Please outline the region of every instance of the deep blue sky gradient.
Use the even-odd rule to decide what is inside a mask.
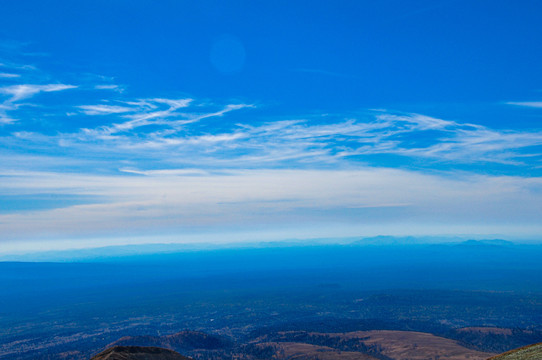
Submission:
[[[539,64],[542,56],[540,17],[542,6],[538,1],[378,1],[309,2],[137,1],[101,1],[83,2],[61,1],[18,1],[2,3],[2,24],[0,34],[1,38],[30,44],[27,51],[51,54],[53,60],[47,62],[50,71],[92,72],[115,77],[118,82],[130,84],[130,90],[137,94],[183,92],[199,98],[248,98],[252,101],[276,103],[287,112],[355,110],[371,107],[404,110],[426,108],[432,116],[466,118],[475,107],[477,122],[509,128],[511,120],[493,109],[497,104],[507,101],[534,101],[540,98],[542,70]],[[226,75],[216,71],[209,60],[209,51],[214,41],[225,34],[236,36],[245,48],[246,60],[241,72]],[[515,113],[514,126],[538,127],[539,116]],[[485,105],[492,115],[476,109]]]

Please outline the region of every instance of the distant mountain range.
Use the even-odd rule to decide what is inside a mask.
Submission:
[[[499,239],[487,239],[473,240],[468,238],[427,236],[423,237],[405,236],[400,237],[392,236],[376,236],[363,238],[356,237],[331,239],[327,238],[311,239],[297,239],[268,242],[252,242],[219,244],[207,243],[188,244],[178,243],[166,243],[108,246],[95,248],[66,250],[56,250],[15,254],[0,254],[0,261],[60,262],[118,260],[128,260],[147,256],[166,255],[191,252],[240,249],[258,249],[289,248],[336,245],[351,246],[396,246],[419,245],[448,245],[471,246],[492,246],[496,247],[511,246],[517,243]],[[540,242],[534,242],[531,244],[540,244]]]

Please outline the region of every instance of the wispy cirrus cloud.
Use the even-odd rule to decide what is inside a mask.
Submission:
[[[105,115],[123,113],[135,111],[130,107],[121,106],[113,105],[82,105],[77,108],[81,109],[84,114],[89,115]]]
[[[149,176],[175,176],[198,175],[209,175],[209,172],[201,169],[172,169],[150,170],[141,170],[130,168],[122,168],[118,170],[125,173]]]
[[[0,72],[0,78],[18,78],[22,75],[19,74],[11,73]]]
[[[122,115],[123,122],[113,123],[109,125],[104,125],[97,129],[82,128],[83,133],[90,137],[95,136],[101,138],[106,137],[119,132],[125,132],[140,127],[153,124],[163,124],[168,118],[179,115],[176,111],[189,105],[192,99],[165,99],[160,98],[156,99],[146,99],[142,100],[125,102],[126,106],[96,105],[79,106],[86,115],[97,115],[132,112],[133,114]],[[161,105],[166,107],[160,108]]]
[[[144,135],[152,137],[158,141],[166,134],[171,134],[177,131],[182,127],[188,124],[195,123],[208,118],[215,117],[219,117],[229,112],[252,106],[244,104],[229,104],[216,111],[210,112],[198,112],[194,111],[184,112],[178,111],[189,106],[193,101],[193,99],[179,99],[152,98],[140,100],[124,102],[130,107],[102,105],[88,106],[79,106],[88,115],[95,115],[121,113],[130,113],[121,115],[119,119],[124,121],[102,126],[94,129],[83,128],[81,132],[90,138],[94,137],[102,139],[119,133],[128,132],[143,127],[151,125],[158,126],[168,129],[167,131],[155,131],[151,133],[138,133],[138,135]],[[128,135],[125,139],[129,139]]]
[[[125,90],[122,86],[114,84],[100,84],[94,86],[94,89],[101,90],[109,90],[121,93]]]
[[[508,102],[505,104],[512,105],[525,107],[542,108],[542,101],[529,101],[525,102]]]
[[[48,84],[44,85],[26,84],[18,84],[20,85],[15,85],[3,87],[0,88],[0,94],[6,95],[11,97],[7,101],[12,103],[24,99],[29,98],[39,93],[44,92],[52,92],[59,91],[76,88],[77,86],[72,85],[60,84]]]
[[[478,125],[453,122],[416,114],[397,115],[391,114],[377,114],[373,120],[365,121],[351,119],[325,125],[312,123],[306,120],[293,120],[264,123],[257,126],[237,123],[232,129],[220,133],[204,134],[192,133],[179,135],[175,130],[140,134],[136,137],[125,135],[115,137],[117,149],[178,151],[178,153],[203,154],[197,161],[222,163],[264,163],[270,166],[281,161],[294,159],[313,164],[346,161],[354,157],[388,154],[405,157],[426,158],[438,161],[450,161],[464,163],[488,162],[519,165],[526,156],[539,158],[539,153],[528,149],[542,145],[542,132],[499,131]],[[167,122],[156,122],[167,126],[184,125],[188,124],[187,120]],[[218,112],[199,117],[214,116],[223,112]]]
[[[379,131],[373,132],[378,141],[374,144],[366,144],[355,149],[346,150],[341,154],[345,156],[379,154],[390,154],[439,160],[471,163],[482,162],[489,162],[507,164],[521,164],[521,159],[527,156],[540,157],[540,149],[533,151],[529,148],[537,147],[542,145],[542,131],[532,131],[496,130],[484,126],[443,120],[416,114],[402,115],[384,114],[377,117],[378,121],[385,125]],[[430,138],[424,137],[424,132],[430,132]]]
[[[77,107],[84,116],[100,116],[105,119],[104,124],[94,128],[82,127],[79,131],[72,133],[61,132],[46,141],[61,144],[64,149],[74,149],[85,153],[106,154],[109,158],[115,154],[120,158],[128,154],[154,158],[162,162],[180,164],[217,167],[269,166],[316,166],[343,163],[371,162],[371,157],[384,154],[405,158],[429,159],[433,161],[460,164],[489,163],[519,166],[537,166],[542,160],[542,131],[495,130],[485,126],[440,119],[419,114],[378,111],[358,117],[345,118],[335,117],[268,121],[264,122],[236,120],[235,115],[230,115],[230,120],[219,125],[207,126],[204,120],[221,117],[239,110],[254,107],[246,104],[230,104],[219,106],[203,106],[193,99],[147,98],[149,99],[123,100],[94,105],[81,105]],[[37,134],[26,134],[25,138],[34,136],[34,143],[44,142],[44,137]]]
[[[31,84],[18,84],[15,85],[0,87],[0,95],[3,95],[7,97],[0,105],[0,124],[7,124],[15,122],[17,120],[7,115],[9,111],[16,110],[19,106],[16,102],[30,98],[42,92],[55,92],[64,90],[77,88],[78,86],[62,84],[47,84],[43,85]]]

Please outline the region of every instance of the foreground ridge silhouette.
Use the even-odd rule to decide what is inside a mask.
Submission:
[[[156,347],[128,346],[116,346],[109,348],[91,358],[91,360],[192,360],[172,350]]]
[[[91,358],[90,360],[193,360],[190,358],[182,355],[172,350],[153,346],[119,346],[117,345],[105,350]],[[486,360],[542,360],[542,343],[538,343],[515,349],[489,358]],[[320,356],[316,355],[303,354],[302,351],[295,355],[300,359],[320,359]],[[375,359],[365,354],[360,354],[359,359]],[[348,355],[347,351],[342,355]],[[336,358],[343,358],[340,355]]]
[[[502,354],[492,357],[487,360],[542,360],[542,342],[535,344],[526,346],[506,352]]]

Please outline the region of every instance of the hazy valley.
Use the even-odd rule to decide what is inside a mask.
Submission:
[[[410,359],[481,359],[542,340],[542,283],[540,279],[542,246],[470,241],[450,244],[372,245],[353,244],[205,250],[117,257],[112,259],[105,256],[78,262],[1,262],[0,283],[5,295],[0,299],[1,359],[86,359],[112,345],[158,346],[172,349],[195,359],[261,359],[266,358],[289,359],[305,353],[306,358],[331,359],[336,358],[401,360]]]

